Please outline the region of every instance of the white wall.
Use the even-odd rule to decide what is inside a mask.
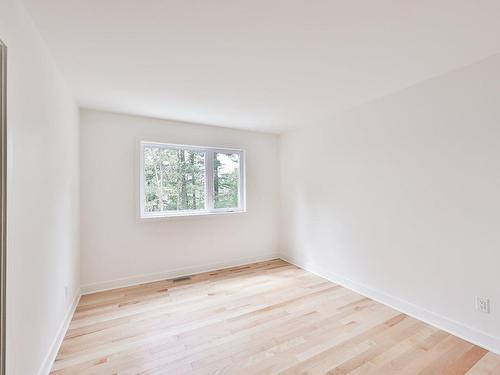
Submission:
[[[82,282],[85,291],[111,287],[133,282],[165,277],[171,274],[190,272],[276,256],[277,252],[277,238],[278,139],[276,135],[189,124],[87,110],[81,110],[81,176]],[[247,213],[181,218],[152,222],[137,222],[138,155],[136,149],[137,141],[144,140],[195,145],[243,148],[246,152],[247,184]]]
[[[52,345],[76,295],[79,284],[79,176],[78,110],[71,95],[49,56],[41,39],[18,0],[1,0],[0,5],[0,37],[8,46],[8,198],[7,263],[8,267],[7,288],[7,375],[36,375],[49,355]],[[65,285],[69,293],[65,296]]]
[[[284,257],[315,271],[500,352],[500,68],[500,56],[496,55],[472,66],[436,78],[370,103],[332,119],[330,127],[305,126],[281,137],[281,250]],[[491,315],[485,315],[475,311],[474,296],[491,297]]]

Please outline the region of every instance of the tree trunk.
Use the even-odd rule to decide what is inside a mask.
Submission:
[[[217,207],[217,205],[219,198],[219,180],[217,176],[219,165],[220,167],[220,162],[217,158],[215,154],[214,161],[214,207]]]
[[[186,209],[187,204],[186,178],[185,180],[185,157],[184,150],[179,150],[179,182],[180,186],[179,193],[179,201],[178,207],[180,204],[180,209]]]
[[[162,167],[161,152],[160,152],[158,157],[159,161],[159,174],[157,168],[155,164],[155,172],[157,191],[158,201],[159,211],[163,211],[164,207],[163,200],[163,174]]]
[[[195,154],[191,153],[190,158],[192,177],[192,189],[193,187],[192,195],[192,207],[193,209],[197,209],[196,198],[196,192],[195,173]]]

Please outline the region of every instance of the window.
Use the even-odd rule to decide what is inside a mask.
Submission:
[[[226,149],[147,142],[140,142],[140,218],[149,218],[227,212],[245,211],[244,176],[244,155],[242,150]]]

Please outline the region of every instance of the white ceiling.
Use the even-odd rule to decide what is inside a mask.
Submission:
[[[280,133],[296,126],[327,122],[333,114],[500,52],[500,0],[492,0],[244,0],[25,0],[26,6],[76,96],[80,106],[140,115]]]

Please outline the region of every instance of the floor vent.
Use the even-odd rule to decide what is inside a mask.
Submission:
[[[191,280],[191,276],[183,276],[179,277],[172,279],[173,282],[178,282],[187,280]]]

